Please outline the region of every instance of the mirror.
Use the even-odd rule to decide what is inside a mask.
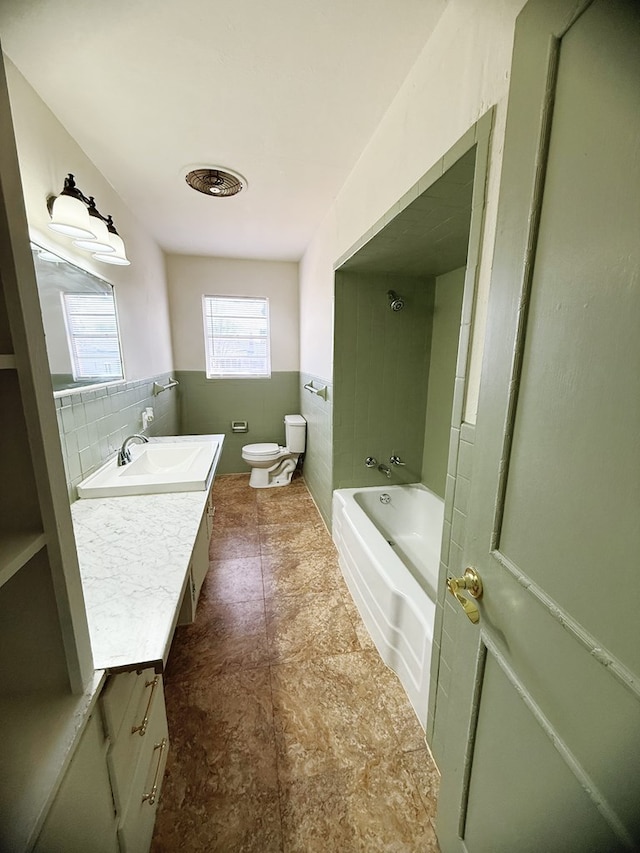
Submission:
[[[49,250],[32,243],[32,251],[42,315],[50,370],[54,392],[58,394],[80,388],[86,388],[124,380],[124,374],[114,292],[111,284],[65,260]]]

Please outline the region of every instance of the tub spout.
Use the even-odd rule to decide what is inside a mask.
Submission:
[[[378,470],[382,473],[389,479],[391,478],[391,469],[387,466],[383,464],[379,464],[378,466]]]

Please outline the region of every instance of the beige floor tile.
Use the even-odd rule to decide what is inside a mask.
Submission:
[[[339,579],[336,559],[329,555],[313,552],[309,554],[303,553],[293,553],[286,555],[270,554],[262,557],[262,568],[265,596],[271,598],[308,593],[333,591],[337,590]]]
[[[258,524],[285,523],[303,523],[318,527],[321,523],[316,507],[308,492],[298,489],[288,492],[284,495],[272,495],[274,489],[260,490],[257,498]]]
[[[376,651],[367,652],[373,676],[379,689],[379,707],[388,717],[401,750],[408,751],[425,748],[424,732],[397,676],[389,667],[385,665]]]
[[[378,755],[399,751],[387,716],[379,712],[377,686],[364,652],[358,652],[309,661],[271,666],[274,719],[281,781],[321,774],[338,768],[357,767]]]
[[[267,631],[270,662],[275,663],[296,660],[307,660],[355,651],[360,648],[358,640],[339,593],[330,591],[270,598],[266,602]]]
[[[242,473],[240,474],[234,474],[216,475],[212,492],[213,492],[214,499],[222,496],[226,497],[237,494],[245,494],[250,496],[254,496],[256,491],[249,486],[249,473]]]
[[[395,758],[375,758],[366,761],[361,766],[337,769],[312,777],[296,779],[281,788],[284,852],[289,853],[324,853],[329,850],[344,853],[436,853],[438,849],[434,831],[410,775]]]
[[[269,670],[265,668],[226,674],[218,677],[193,679],[177,684],[169,677],[166,692],[171,745],[152,848],[153,853],[203,851],[281,851],[277,768]]]
[[[207,601],[239,602],[253,600],[262,600],[264,595],[261,561],[260,557],[241,557],[237,559],[212,561],[201,591],[200,607],[205,606]]]
[[[284,488],[256,490],[248,486],[249,474],[216,477],[214,491],[217,508],[210,566],[193,625],[177,628],[164,680],[171,746],[151,853],[234,853],[240,851],[267,853],[378,853],[438,853],[431,821],[435,813],[439,776],[424,743],[423,733],[396,676],[381,662],[342,577],[335,548],[300,477]]]
[[[154,838],[149,853],[237,853],[282,853],[281,824],[279,798],[277,793],[248,794],[238,798],[225,798],[219,801],[215,796],[208,795],[199,799],[203,804],[198,809],[184,805],[177,814],[159,807]],[[188,792],[188,796],[198,798],[200,792]],[[171,778],[168,774],[166,784],[171,785]],[[178,800],[173,793],[171,799]]]
[[[214,526],[216,536],[222,531],[228,528],[254,526],[258,524],[258,505],[256,501],[247,502],[244,498],[240,498],[228,499],[224,498],[215,503]]]
[[[268,648],[264,607],[263,601],[229,602],[222,603],[216,602],[207,603],[200,600],[198,619],[193,625],[182,626],[177,629],[169,659],[168,671],[172,678],[184,682],[192,679],[218,675],[224,672],[241,669],[248,669],[268,665]]]
[[[187,784],[198,785],[204,790],[219,797],[225,796],[237,797],[251,791],[277,790],[276,754],[270,679],[268,668],[232,672],[206,679],[195,679],[172,690],[167,698],[167,712],[171,722],[170,736],[174,754],[173,765],[176,773],[181,772]]]
[[[261,552],[262,556],[276,554],[287,555],[293,553],[309,553],[316,552],[331,556],[336,554],[335,548],[323,526],[300,523],[285,524],[281,523],[264,524],[259,527]]]
[[[436,816],[438,795],[440,786],[440,775],[427,748],[404,753],[400,758],[403,765],[412,775],[426,811],[430,819],[434,821]]]
[[[231,527],[219,527],[215,529],[215,533],[212,537],[209,552],[210,560],[226,560],[247,557],[260,556],[260,540],[258,530],[251,527],[239,525]]]
[[[375,651],[376,649],[374,642],[368,630],[364,624],[347,586],[343,579],[341,578],[338,585],[338,589],[340,593],[346,609],[353,626],[361,648],[364,650],[370,650]]]

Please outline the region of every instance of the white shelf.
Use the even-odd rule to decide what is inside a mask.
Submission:
[[[0,370],[11,370],[16,369],[16,363],[15,356],[13,355],[0,354]]]
[[[104,678],[104,672],[97,671],[85,694],[78,696],[66,692],[59,694],[47,692],[24,695],[0,697],[0,718],[2,722],[2,737],[0,744],[0,850],[23,850],[30,849],[39,831],[81,734]]]
[[[0,587],[5,583],[37,553],[46,545],[46,535],[41,531],[29,531],[19,532],[2,530],[0,527]]]

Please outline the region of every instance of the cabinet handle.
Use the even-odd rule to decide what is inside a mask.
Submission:
[[[156,675],[154,679],[145,683],[145,688],[151,686],[151,691],[144,717],[140,725],[132,727],[131,732],[133,735],[137,732],[143,737],[146,733],[149,719],[150,711],[154,696],[155,691],[160,677]]]
[[[158,762],[151,791],[143,795],[142,802],[147,802],[151,805],[154,805],[158,788],[160,769],[162,761],[162,756],[167,744],[167,738],[163,737],[162,741],[154,745],[154,751],[159,749]]]

